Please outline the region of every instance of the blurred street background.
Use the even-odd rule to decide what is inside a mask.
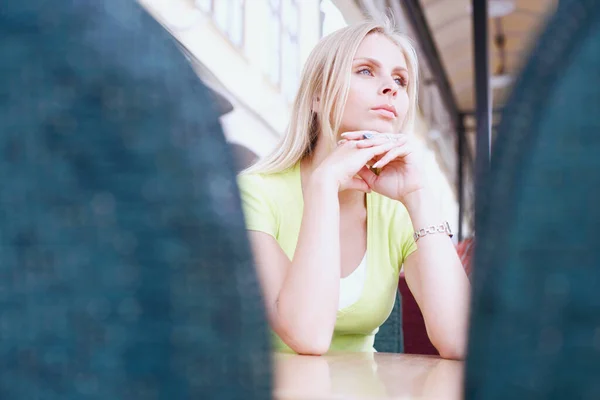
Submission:
[[[377,18],[386,15],[393,18],[400,30],[411,37],[418,51],[420,65],[419,108],[415,133],[425,150],[429,176],[439,193],[442,209],[454,232],[456,242],[468,238],[473,234],[474,213],[473,209],[476,168],[477,137],[487,138],[489,147],[499,121],[499,115],[521,65],[526,59],[529,46],[546,18],[556,9],[556,0],[490,0],[487,5],[488,22],[483,35],[474,28],[474,12],[470,0],[140,0],[141,4],[175,36],[188,56],[199,76],[213,90],[221,109],[221,121],[228,141],[232,146],[239,171],[258,158],[268,153],[284,132],[304,61],[318,40],[332,31],[371,16]],[[476,84],[476,70],[487,69],[487,79]],[[482,115],[480,127],[476,124],[477,114]]]

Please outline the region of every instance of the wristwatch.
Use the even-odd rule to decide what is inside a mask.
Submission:
[[[422,228],[414,232],[414,238],[415,242],[420,238],[429,234],[440,233],[446,233],[449,237],[453,236],[449,223],[445,221],[441,224],[437,225],[433,225],[426,228]]]

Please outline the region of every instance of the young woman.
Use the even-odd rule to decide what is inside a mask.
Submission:
[[[392,310],[402,264],[410,288],[423,314],[430,339],[443,358],[463,358],[465,349],[470,285],[449,235],[449,228],[437,208],[433,188],[427,185],[411,133],[416,111],[417,77],[418,68],[415,52],[407,39],[385,24],[367,22],[342,29],[322,39],[308,58],[286,135],[274,152],[241,174],[239,183],[247,225],[274,337],[274,348],[305,354],[319,355],[329,351],[373,351],[374,336]]]

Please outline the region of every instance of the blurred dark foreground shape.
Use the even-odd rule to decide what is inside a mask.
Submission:
[[[245,231],[230,154],[206,90],[165,31],[132,1],[118,0],[88,1],[11,0],[0,5],[0,63],[3,72],[0,87],[0,342],[0,398],[9,400],[130,399],[263,399],[271,397],[271,365],[266,323]]]
[[[560,1],[557,12],[536,44],[504,112],[492,158],[492,167],[477,205],[477,240],[473,273],[473,305],[466,373],[466,399],[600,399],[600,202],[600,2],[596,0]]]

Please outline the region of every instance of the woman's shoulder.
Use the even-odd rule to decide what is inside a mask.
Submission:
[[[260,198],[274,206],[289,203],[298,192],[298,188],[300,184],[299,176],[294,166],[281,172],[269,173],[247,173],[243,172],[238,176],[237,181],[242,198],[249,196],[256,198]]]
[[[251,186],[255,189],[263,189],[268,191],[281,189],[285,186],[288,186],[292,184],[294,178],[292,168],[280,172],[270,173],[255,173],[257,172],[249,173],[243,172],[238,175],[237,179],[238,185],[246,187],[247,186]]]

